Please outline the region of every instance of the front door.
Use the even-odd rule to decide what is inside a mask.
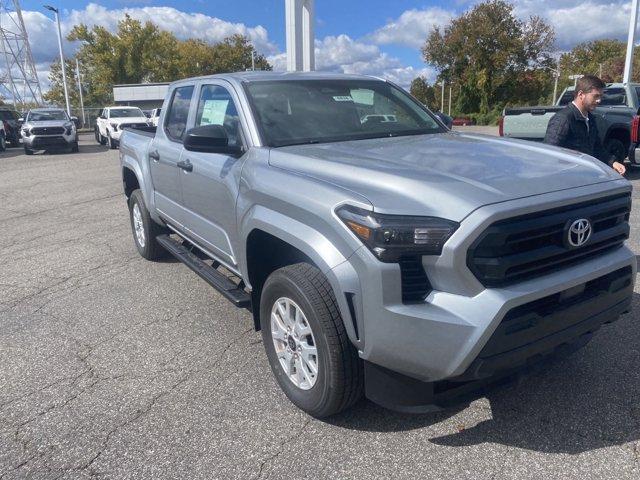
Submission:
[[[235,209],[242,163],[242,158],[237,158],[222,154],[194,152],[184,150],[181,159],[187,163],[191,163],[193,167],[192,171],[181,171],[181,179],[185,226],[196,241],[233,267],[237,265],[233,246],[236,242],[236,214]],[[221,85],[205,84],[200,89],[194,125],[195,127],[214,124],[223,126],[229,138],[229,145],[242,145],[242,130],[236,104],[229,90]]]
[[[162,125],[157,127],[157,132],[149,148],[149,165],[154,188],[155,202],[156,208],[164,219],[179,228],[182,224],[182,210],[181,206],[182,201],[180,181],[180,170],[177,165],[182,154],[183,148],[182,142],[185,134],[192,95],[194,90],[194,85],[177,87],[173,92],[168,112]]]

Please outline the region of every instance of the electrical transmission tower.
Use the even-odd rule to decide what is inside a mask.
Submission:
[[[19,0],[0,0],[0,41],[1,45],[0,54],[0,75],[0,96],[7,101],[14,104],[15,108],[28,102],[32,102],[38,105],[43,103],[42,93],[31,51],[27,33],[24,23]]]

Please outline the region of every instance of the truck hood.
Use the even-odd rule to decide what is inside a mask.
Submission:
[[[481,135],[451,133],[283,147],[271,150],[270,165],[310,176],[347,189],[367,198],[377,211],[384,213],[443,216],[455,221],[460,221],[474,210],[484,205],[619,179],[619,175],[603,163],[588,156],[544,145]]]
[[[149,119],[148,118],[143,116],[144,117],[123,117],[109,118],[108,121],[110,123],[120,124],[127,123],[127,124],[132,123],[148,123]]]
[[[63,127],[66,125],[72,124],[73,122],[69,120],[49,120],[47,121],[37,121],[33,122],[31,121],[23,124],[23,128],[28,128],[35,127],[39,128],[56,127]]]

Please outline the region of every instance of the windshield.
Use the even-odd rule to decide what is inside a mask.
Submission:
[[[56,120],[68,120],[67,113],[63,110],[53,110],[49,111],[29,111],[26,121],[29,122],[45,121]]]
[[[145,117],[144,113],[140,109],[136,108],[130,108],[126,109],[110,109],[110,118],[120,118]]]
[[[310,143],[318,143],[387,137],[437,133],[445,131],[435,119],[419,104],[403,91],[383,81],[369,80],[293,80],[248,83],[245,87],[266,144],[273,147]]]

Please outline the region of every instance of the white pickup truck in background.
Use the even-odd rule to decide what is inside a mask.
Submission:
[[[630,145],[630,129],[632,118],[638,112],[640,93],[640,84],[632,84],[613,83],[606,86],[600,106],[594,112],[602,142],[606,150],[616,156],[618,161],[622,162],[627,155]],[[500,135],[506,137],[534,141],[543,141],[549,120],[573,100],[574,87],[568,87],[559,98],[556,105],[514,108],[505,108],[500,124]]]
[[[96,120],[96,125],[94,129],[95,138],[97,142],[103,145],[108,144],[109,148],[114,149],[118,147],[121,134],[125,127],[144,127],[149,126],[149,120],[138,107],[119,107],[116,106],[104,108]]]

